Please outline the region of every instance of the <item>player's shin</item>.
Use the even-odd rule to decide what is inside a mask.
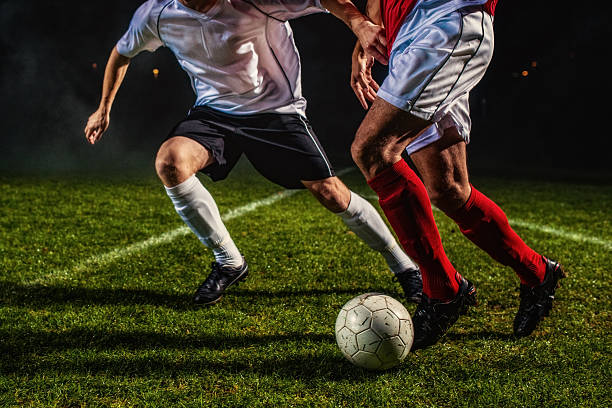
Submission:
[[[367,182],[378,195],[381,206],[407,254],[418,263],[422,272],[423,284],[423,293],[431,299],[446,301],[453,299],[459,290],[459,276],[445,254],[433,215],[430,202],[424,185],[404,160],[400,160],[391,167],[384,170]]]
[[[381,253],[390,269],[394,273],[400,273],[410,269],[415,270],[419,267],[409,258],[398,244],[392,234],[375,208],[365,199],[351,191],[350,202],[348,208],[344,211],[338,214],[349,228],[353,232],[371,248]]]
[[[546,269],[546,264],[542,256],[527,246],[511,227],[503,210],[487,197],[472,186],[472,191],[470,197],[463,207],[447,215],[455,221],[464,235],[479,247],[489,254],[494,259],[504,265],[512,267],[516,272],[523,284],[533,287],[542,282]]]
[[[243,263],[243,259],[238,249],[233,241],[222,220],[216,204],[212,196],[194,174],[185,181],[173,187],[166,187],[166,191],[173,203],[176,211],[203,244],[212,250],[216,260],[221,266],[240,267]]]

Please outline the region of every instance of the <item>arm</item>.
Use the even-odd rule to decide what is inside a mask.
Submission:
[[[384,29],[374,23],[360,12],[350,0],[321,0],[321,4],[335,16],[341,20],[354,32],[358,39],[358,42],[365,52],[383,64],[387,65],[387,45],[384,33]],[[369,0],[368,4],[376,2],[380,0]]]
[[[123,80],[129,65],[130,59],[118,53],[115,46],[112,51],[106,66],[103,83],[102,95],[99,107],[89,118],[84,131],[87,139],[91,144],[96,143],[107,129],[110,121],[110,113],[112,105],[118,90]]]
[[[116,46],[112,51],[106,66],[103,83],[102,95],[99,107],[89,118],[84,131],[87,139],[91,144],[95,144],[107,129],[110,121],[110,113],[112,105],[118,90],[123,80],[131,59],[118,53]]]
[[[359,39],[356,43],[352,56],[352,65],[351,70],[350,85],[364,109],[368,109],[368,102],[374,102],[379,86],[372,77],[371,73],[371,69],[374,63],[374,59],[366,53]],[[378,24],[382,30],[383,25],[380,7],[380,0],[368,0],[366,8],[366,13],[373,23]]]
[[[381,3],[380,0],[368,0],[366,7],[366,14],[371,21],[380,26],[384,27],[382,19],[381,11],[380,7]]]
[[[99,107],[89,118],[84,131],[89,143],[94,144],[99,140],[108,127],[110,119],[110,112],[114,99],[127,71],[131,59],[143,51],[153,52],[163,45],[158,32],[159,15],[165,6],[163,2],[155,0],[148,0],[139,7],[134,14],[127,30],[113,49],[106,66],[103,83],[102,95]]]

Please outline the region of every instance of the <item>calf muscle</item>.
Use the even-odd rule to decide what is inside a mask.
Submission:
[[[469,197],[471,190],[468,173],[465,142],[456,135],[456,131],[452,128],[445,132],[441,139],[412,154],[411,158],[420,174],[431,201],[434,205],[446,213],[453,212],[465,204]]]
[[[332,212],[339,213],[346,210],[350,202],[350,191],[340,179],[336,177],[328,177],[330,178],[314,181],[301,181],[304,185],[322,205]]]

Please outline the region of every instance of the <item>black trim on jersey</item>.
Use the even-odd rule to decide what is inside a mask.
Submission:
[[[269,48],[269,49],[273,56],[283,75],[287,83],[287,85],[290,91],[292,99],[294,99],[293,94],[294,96],[294,91],[291,85],[291,82],[288,77],[273,48],[270,43],[268,36],[268,20],[266,20],[266,25],[265,30],[266,42]],[[274,19],[273,17],[267,16],[269,17]],[[280,20],[275,19],[275,20],[280,21]]]
[[[160,40],[164,45],[165,47],[165,43],[161,36],[160,29],[160,23],[161,15],[166,8],[173,2],[173,0],[169,0],[162,8],[158,16],[156,25],[158,36],[158,37]]]
[[[268,17],[273,19],[279,22],[286,22],[286,20],[283,20],[273,16],[267,13],[262,10],[257,6],[255,4],[248,0],[242,0],[245,2],[251,5],[252,6],[261,13],[267,16]]]
[[[476,56],[484,40],[484,25],[485,11],[481,10],[482,15],[481,24],[481,33],[480,41],[478,46],[474,52],[466,62],[463,67],[461,72],[459,73],[455,82],[451,87],[445,97],[438,105],[432,116],[436,114],[440,107],[449,96],[457,84],[460,78],[465,71],[467,66],[472,59]],[[462,29],[463,27],[463,16],[462,17]]]
[[[265,34],[266,36],[266,42],[270,50],[286,81],[291,94],[293,100],[294,91],[291,85],[291,82],[288,77],[273,48],[270,43],[268,36],[268,20],[266,20]],[[242,0],[267,17],[281,23],[285,23],[286,21],[273,16],[267,13],[261,9],[259,7],[249,0]]]

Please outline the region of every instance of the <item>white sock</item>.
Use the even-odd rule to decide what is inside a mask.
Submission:
[[[402,272],[408,269],[416,269],[419,267],[405,253],[399,245],[376,209],[365,199],[351,191],[351,196],[349,206],[345,211],[338,214],[349,228],[371,248],[381,253],[393,273],[397,273]]]
[[[243,258],[222,221],[218,208],[213,198],[195,175],[175,187],[164,187],[174,206],[176,211],[203,244],[212,250],[216,261],[223,266],[238,267],[243,266]]]

